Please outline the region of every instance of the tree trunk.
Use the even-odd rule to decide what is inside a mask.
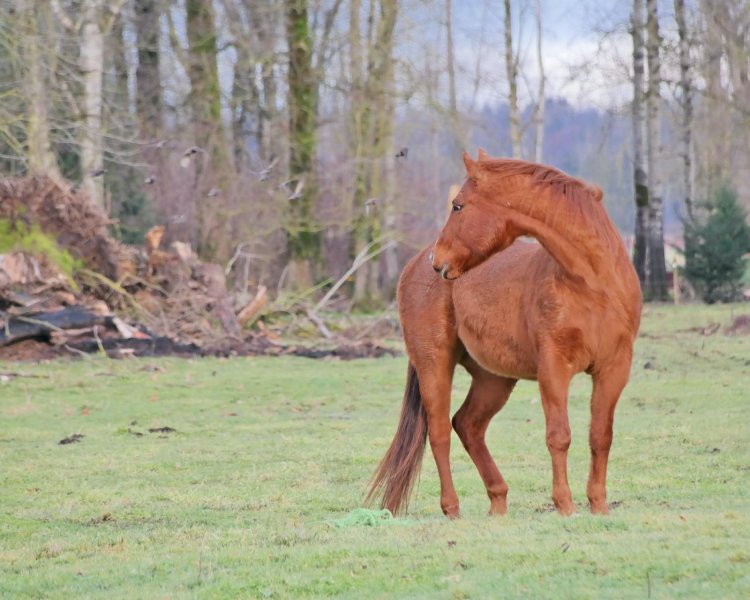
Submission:
[[[193,200],[198,218],[197,247],[199,253],[209,258],[224,258],[229,251],[224,233],[228,217],[223,207],[222,195],[207,198],[207,191],[214,187],[221,190],[230,172],[230,162],[221,114],[221,97],[217,64],[216,30],[212,3],[201,0],[186,0],[186,22],[189,53],[188,73],[191,86],[188,101],[192,111],[195,144],[202,150],[193,155],[196,175]]]
[[[391,180],[389,169],[394,167],[394,144],[393,131],[394,109],[394,68],[393,57],[394,35],[397,13],[397,0],[381,0],[381,18],[375,47],[379,52],[378,60],[381,64],[380,71],[372,70],[378,74],[375,83],[376,108],[374,137],[372,146],[374,151],[373,170],[370,178],[372,182],[372,195],[380,199],[381,209],[373,211],[370,232],[370,241],[376,241],[383,236],[383,226],[386,215],[392,211],[391,201],[392,191],[388,185]],[[384,265],[383,256],[373,258],[368,264],[369,277],[367,294],[374,306],[381,306],[385,298],[382,282],[381,266]],[[373,249],[380,249],[380,241]]]
[[[656,0],[647,0],[647,56],[649,76],[648,83],[647,112],[647,127],[648,131],[647,142],[649,194],[649,215],[647,289],[647,298],[654,300],[665,300],[667,296],[667,285],[664,244],[663,187],[660,162],[662,153],[660,117],[661,100],[660,91],[661,79],[660,56],[661,40],[659,29]]]
[[[542,31],[541,0],[536,0],[536,27],[537,39],[536,47],[539,72],[539,80],[536,107],[534,113],[534,162],[541,163],[543,159],[544,116],[545,102],[545,79],[542,48]]]
[[[23,29],[21,36],[24,57],[27,67],[25,74],[26,80],[24,88],[28,99],[27,107],[28,113],[28,169],[30,173],[60,176],[55,156],[50,143],[47,98],[47,93],[41,56],[42,40],[37,13],[40,8],[35,0],[18,0],[18,9],[21,16]]]
[[[316,192],[314,166],[316,146],[316,117],[315,104],[317,85],[312,63],[312,41],[309,28],[307,0],[285,0],[285,21],[289,56],[288,75],[289,145],[289,172],[292,179],[304,178],[306,183],[300,198],[290,200],[288,235],[288,250],[292,265],[292,275],[297,279],[290,282],[295,287],[309,287],[314,281],[321,254],[321,236],[314,213]]]
[[[112,69],[108,74],[105,70],[105,88],[102,94],[109,112],[116,112],[120,110],[126,115],[130,106],[129,69],[127,62],[127,50],[125,36],[125,21],[124,16],[122,12],[112,17],[113,21],[110,29],[107,33],[108,41],[105,50],[105,66]],[[115,128],[105,121],[104,129],[108,131]],[[118,125],[123,128],[123,123]]]
[[[260,101],[254,76],[255,64],[250,58],[248,50],[242,44],[238,44],[236,49],[237,57],[235,61],[230,105],[231,111],[231,122],[233,153],[233,160],[236,172],[240,173],[247,164],[249,156],[247,149],[247,136],[253,131],[248,131],[248,123],[254,123],[255,142],[259,145],[262,139],[260,125]]]
[[[692,86],[690,70],[690,44],[685,16],[684,0],[674,0],[675,19],[678,25],[680,69],[680,86],[682,94],[681,105],[682,110],[681,131],[683,171],[683,181],[685,206],[689,220],[694,221],[693,206],[692,150],[693,107],[692,100]]]
[[[186,0],[186,19],[190,58],[188,72],[191,85],[189,100],[193,113],[196,143],[211,154],[212,158],[217,157],[220,164],[213,167],[224,166],[226,162],[223,126],[221,119],[221,100],[216,57],[217,50],[216,41],[216,33],[212,3],[200,0]]]
[[[100,15],[99,0],[85,0],[83,8],[83,22],[81,32],[80,59],[79,63],[82,74],[84,95],[83,102],[83,129],[81,139],[81,164],[82,188],[96,205],[104,208],[104,189],[102,173],[103,167],[102,88],[104,54],[103,35],[99,21]]]
[[[135,0],[134,4],[135,20],[135,27],[137,36],[138,62],[136,73],[136,106],[139,123],[139,137],[143,140],[152,140],[160,138],[163,125],[162,119],[163,107],[161,89],[159,39],[160,3],[156,0]]]
[[[643,0],[634,0],[631,18],[631,32],[633,44],[633,91],[632,114],[633,152],[635,219],[633,261],[642,289],[646,290],[646,280],[648,249],[649,208],[649,193],[644,152],[644,126],[645,122],[644,105],[644,41],[643,37],[644,21],[644,11]]]
[[[233,41],[236,57],[233,67],[233,79],[230,102],[230,122],[234,165],[237,173],[241,173],[248,163],[249,157],[247,139],[253,133],[258,147],[261,143],[260,115],[261,107],[255,73],[256,63],[254,56],[257,50],[252,29],[245,26],[238,4],[232,0],[226,0],[223,4],[226,22]],[[247,20],[253,23],[254,15],[246,12]],[[248,126],[252,122],[254,130],[248,131]]]
[[[721,35],[720,73],[724,84],[720,110],[725,113],[725,119],[728,125],[724,127],[724,131],[733,130],[732,135],[725,135],[723,140],[726,150],[716,157],[723,163],[725,172],[724,179],[733,179],[740,188],[747,189],[750,184],[747,151],[750,147],[750,7],[747,0],[726,0],[712,3],[713,19]],[[746,206],[750,208],[750,203],[745,202]]]
[[[263,16],[256,20],[256,33],[259,41],[260,53],[262,101],[259,126],[261,130],[261,158],[270,161],[284,153],[282,146],[286,125],[278,109],[278,87],[274,71],[275,63],[275,45],[277,41],[276,31],[279,20],[279,10],[274,0],[267,0]],[[256,0],[249,0],[247,6],[253,6]]]
[[[705,18],[704,48],[703,53],[705,57],[702,74],[706,82],[706,88],[703,112],[705,121],[702,159],[696,181],[700,182],[703,197],[710,197],[714,189],[727,177],[727,164],[726,157],[729,151],[728,135],[729,121],[727,111],[727,99],[722,84],[722,74],[724,70],[722,33],[717,23],[717,3],[713,0],[700,0],[701,10]]]
[[[513,49],[512,34],[511,0],[504,0],[505,12],[505,63],[509,89],[509,118],[510,132],[512,147],[512,154],[513,158],[521,158],[521,123],[520,112],[518,104],[518,90],[517,85],[518,67],[517,58]]]
[[[350,106],[354,167],[355,177],[350,216],[352,228],[352,238],[350,260],[354,259],[368,243],[367,209],[371,208],[364,205],[370,200],[372,159],[371,146],[371,121],[372,105],[365,73],[363,46],[360,17],[361,5],[360,0],[350,0],[349,37],[351,97]],[[361,304],[367,296],[368,267],[366,263],[355,272],[353,298],[356,303]],[[368,56],[371,51],[368,35],[364,40]],[[376,210],[376,205],[372,205],[372,210]],[[367,23],[372,26],[370,18]]]
[[[362,168],[358,170],[354,210],[360,214],[355,231],[355,255],[371,243],[376,242],[371,250],[377,250],[382,231],[382,221],[387,193],[384,184],[383,162],[385,153],[393,151],[392,123],[393,119],[393,100],[392,96],[393,64],[392,54],[397,13],[396,0],[380,0],[380,14],[374,33],[368,36],[368,57],[367,76],[364,86],[361,131],[363,135]],[[382,292],[380,284],[380,260],[373,258],[355,273],[354,302],[362,306],[378,306],[382,300]]]
[[[468,143],[466,134],[463,127],[457,105],[456,79],[455,74],[453,33],[452,20],[452,0],[445,0],[446,22],[446,67],[448,78],[449,104],[449,114],[453,138],[453,150],[451,154],[457,159],[461,152],[468,149]]]
[[[243,0],[249,32],[240,41],[238,53],[243,52],[247,69],[243,74],[243,82],[245,98],[244,103],[245,118],[253,118],[253,132],[258,159],[261,161],[261,167],[265,167],[271,160],[280,158],[284,153],[286,124],[281,122],[280,115],[277,105],[277,86],[275,70],[276,62],[276,48],[280,18],[282,11],[278,5],[271,0]],[[239,27],[242,23],[235,23],[234,27]],[[238,67],[240,62],[238,55]]]

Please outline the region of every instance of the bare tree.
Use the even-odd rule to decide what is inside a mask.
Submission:
[[[104,208],[104,182],[102,174],[104,166],[102,118],[102,80],[104,68],[104,53],[103,32],[100,24],[101,14],[101,6],[99,0],[85,0],[82,11],[81,37],[79,65],[83,78],[84,97],[83,102],[83,125],[80,144],[81,154],[82,189],[87,192],[93,201]]]
[[[205,150],[211,157],[214,171],[221,172],[228,162],[221,111],[221,94],[219,84],[217,61],[217,33],[212,3],[199,0],[186,0],[186,20],[189,49],[189,59],[188,72],[190,83],[189,104],[191,108],[194,125],[194,132],[196,145]]]
[[[662,39],[660,35],[656,0],[647,0],[647,41],[646,45],[648,69],[647,106],[647,145],[649,208],[647,288],[648,298],[654,300],[664,300],[667,296],[667,285],[664,244],[663,185],[661,169],[662,152],[661,125],[660,119],[661,113],[661,73],[660,56]]]
[[[282,154],[283,141],[286,131],[286,125],[283,121],[283,115],[279,109],[278,87],[274,70],[276,66],[276,55],[277,32],[282,21],[281,4],[271,0],[266,0],[262,3],[255,0],[244,0],[250,15],[258,42],[258,55],[260,74],[260,92],[261,102],[259,108],[259,120],[258,125],[260,142],[259,147],[260,158],[264,161],[270,161]]]
[[[160,2],[156,0],[134,0],[134,7],[135,17],[134,22],[137,38],[138,65],[136,71],[136,108],[139,119],[139,134],[142,140],[159,138],[163,125],[163,106],[161,90],[159,39],[159,26],[161,11]]]
[[[52,0],[50,5],[63,29],[69,33],[78,35],[80,41],[78,65],[82,81],[83,96],[80,108],[82,122],[79,135],[81,182],[81,187],[97,205],[105,208],[104,185],[103,175],[104,171],[103,90],[103,78],[105,62],[104,43],[104,36],[110,32],[126,0],[109,3],[105,3],[101,0],[83,0],[79,20],[74,22],[57,0]],[[70,94],[69,88],[63,84],[65,91]]]
[[[521,158],[521,119],[518,101],[518,57],[513,48],[512,27],[511,0],[504,0],[505,14],[505,29],[504,33],[505,41],[505,59],[506,75],[508,80],[509,92],[508,100],[509,104],[509,119],[512,148],[512,156],[515,158]]]
[[[289,167],[290,177],[305,182],[299,197],[291,199],[288,233],[291,274],[290,279],[295,286],[310,287],[315,277],[313,271],[320,259],[321,237],[315,219],[313,203],[314,199],[313,162],[315,156],[317,115],[316,110],[317,83],[312,62],[313,53],[312,40],[309,29],[307,0],[285,0],[285,21],[289,57],[288,72],[289,152]]]
[[[217,33],[214,12],[212,3],[199,0],[186,0],[186,24],[188,44],[188,74],[190,81],[188,103],[191,109],[195,144],[193,159],[195,166],[195,184],[193,188],[193,199],[198,217],[197,246],[199,252],[210,257],[225,257],[229,251],[224,230],[228,220],[222,195],[208,196],[208,192],[213,189],[220,190],[226,186],[231,167],[221,112],[221,95],[217,62]]]
[[[449,102],[448,109],[452,132],[454,148],[454,153],[457,157],[460,151],[467,149],[468,144],[462,122],[457,103],[454,44],[453,37],[453,33],[452,0],[445,0],[445,6],[446,60],[446,68],[448,79]]]
[[[645,145],[644,136],[645,123],[644,100],[644,80],[645,76],[643,31],[645,23],[644,18],[644,0],[634,0],[631,18],[631,33],[633,45],[633,91],[632,112],[633,162],[635,213],[635,225],[633,255],[633,260],[642,288],[645,289],[646,280],[648,249],[649,204],[649,193],[644,150]]]
[[[535,12],[536,22],[536,46],[537,60],[539,72],[539,79],[536,104],[533,117],[534,127],[534,160],[538,163],[542,163],[543,153],[544,123],[545,95],[545,78],[542,48],[542,17],[541,0],[536,0]]]
[[[356,79],[361,82],[363,92],[352,108],[358,131],[356,135],[361,145],[361,158],[356,170],[355,192],[353,206],[355,216],[354,245],[354,255],[358,254],[367,246],[373,243],[378,244],[381,236],[382,210],[385,204],[383,161],[385,154],[393,150],[392,136],[393,118],[393,56],[394,34],[398,11],[396,0],[381,0],[377,3],[379,10],[377,25],[373,15],[368,17],[368,25],[373,29],[367,33],[367,62],[366,75],[360,73]],[[371,261],[355,272],[354,301],[360,303],[371,301],[380,303],[379,262]],[[370,7],[373,11],[377,2],[370,2]],[[367,201],[376,203],[368,206]],[[361,47],[361,40],[356,43]]]
[[[686,21],[684,0],[674,0],[675,18],[678,26],[679,48],[681,103],[682,114],[681,125],[681,131],[683,171],[683,182],[686,211],[690,220],[694,219],[693,208],[692,138],[693,120],[692,80],[690,69],[690,41]]]
[[[43,45],[39,22],[39,11],[44,9],[37,0],[18,0],[18,11],[21,18],[22,30],[21,38],[22,46],[22,54],[26,63],[24,92],[27,98],[28,171],[35,174],[39,173],[60,176],[55,155],[52,150],[50,138],[46,84],[41,52]]]

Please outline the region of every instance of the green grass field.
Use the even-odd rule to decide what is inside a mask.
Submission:
[[[573,439],[568,470],[580,515],[565,520],[550,511],[550,469],[538,392],[533,383],[520,384],[488,432],[489,445],[511,488],[507,518],[485,517],[489,503],[478,475],[454,435],[453,466],[464,517],[452,523],[440,515],[437,475],[429,452],[409,517],[371,526],[336,527],[334,523],[361,505],[365,485],[393,435],[403,392],[406,358],[345,362],[284,358],[111,361],[103,358],[35,365],[0,363],[0,371],[28,374],[0,384],[0,598],[551,598],[750,598],[750,336],[704,335],[688,328],[728,322],[750,306],[712,307],[651,307],[646,310],[631,380],[618,407],[609,479],[610,517],[593,517],[585,512],[589,378],[581,376],[572,383],[570,405]],[[459,406],[469,384],[463,373],[455,383],[454,408]],[[57,444],[72,433],[85,435],[78,444]],[[147,431],[162,426],[176,429],[170,433]]]

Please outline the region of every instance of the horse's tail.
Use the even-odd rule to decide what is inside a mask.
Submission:
[[[398,427],[394,438],[388,450],[374,474],[371,487],[366,499],[367,504],[378,497],[382,497],[381,506],[389,510],[394,514],[405,512],[408,506],[409,497],[420,471],[428,432],[427,417],[422,401],[417,374],[411,362],[408,367],[406,388]]]

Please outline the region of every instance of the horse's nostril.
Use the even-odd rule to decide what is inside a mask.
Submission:
[[[439,271],[440,275],[442,279],[447,280],[447,275],[449,268],[449,266],[446,262]]]

